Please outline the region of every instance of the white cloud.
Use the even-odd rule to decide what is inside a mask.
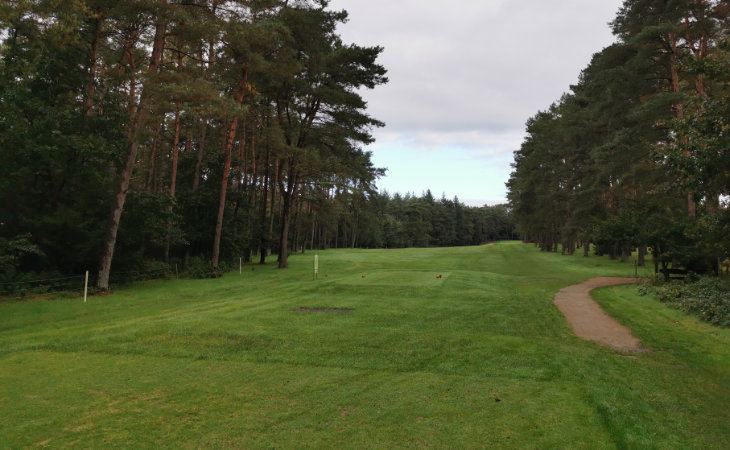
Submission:
[[[457,148],[465,150],[471,156],[477,158],[512,157],[512,152],[518,148],[525,134],[518,130],[499,132],[492,132],[475,129],[458,130],[454,131],[419,130],[409,133],[390,131],[386,129],[376,134],[377,139],[372,148],[376,151],[381,148],[402,147],[431,152]]]
[[[592,55],[613,41],[608,25],[621,5],[621,0],[455,0],[448,2],[419,0],[332,0],[331,8],[348,10],[351,21],[341,28],[342,39],[362,45],[380,45],[386,48],[379,62],[388,68],[390,83],[362,93],[368,101],[370,114],[386,123],[386,128],[374,131],[378,142],[372,150],[407,146],[423,151],[447,151],[454,148],[468,149],[469,158],[492,161],[508,174],[510,166],[501,160],[510,158],[523,139],[525,121],[539,110],[547,108],[577,81],[581,69],[587,65]]]

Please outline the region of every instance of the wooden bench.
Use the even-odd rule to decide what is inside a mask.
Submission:
[[[666,281],[673,280],[684,280],[687,274],[688,274],[688,270],[684,269],[666,268],[659,271],[663,273]]]

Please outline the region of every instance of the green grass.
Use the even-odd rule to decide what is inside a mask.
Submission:
[[[547,254],[517,242],[486,247],[394,250],[343,250],[319,252],[320,279],[312,281],[312,253],[291,257],[289,271],[258,266],[214,280],[151,281],[119,289],[111,295],[91,297],[86,305],[77,297],[0,303],[0,449],[33,446],[67,447],[275,447],[608,448],[730,448],[730,330],[711,327],[623,286],[599,290],[597,296],[606,310],[633,329],[651,351],[632,358],[575,337],[551,300],[558,289],[598,275],[631,276],[634,267],[603,258]],[[299,311],[301,307],[353,309],[349,314]]]

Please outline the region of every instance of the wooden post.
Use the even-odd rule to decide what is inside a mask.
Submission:
[[[177,262],[175,265],[176,273],[176,279],[180,280],[179,279],[178,266]]]
[[[84,303],[86,303],[87,299],[88,287],[88,283],[89,271],[87,270],[85,274],[85,278],[84,295]]]
[[[314,266],[313,279],[316,280],[317,280],[318,274],[318,255],[315,255],[314,260]]]

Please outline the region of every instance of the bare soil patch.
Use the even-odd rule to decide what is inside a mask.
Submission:
[[[576,334],[580,337],[612,348],[619,351],[632,352],[638,353],[644,351],[639,340],[631,334],[631,330],[620,324],[614,319],[606,314],[590,296],[590,291],[599,287],[633,283],[637,280],[633,278],[597,277],[584,282],[564,288],[556,294],[554,302],[564,315]]]

